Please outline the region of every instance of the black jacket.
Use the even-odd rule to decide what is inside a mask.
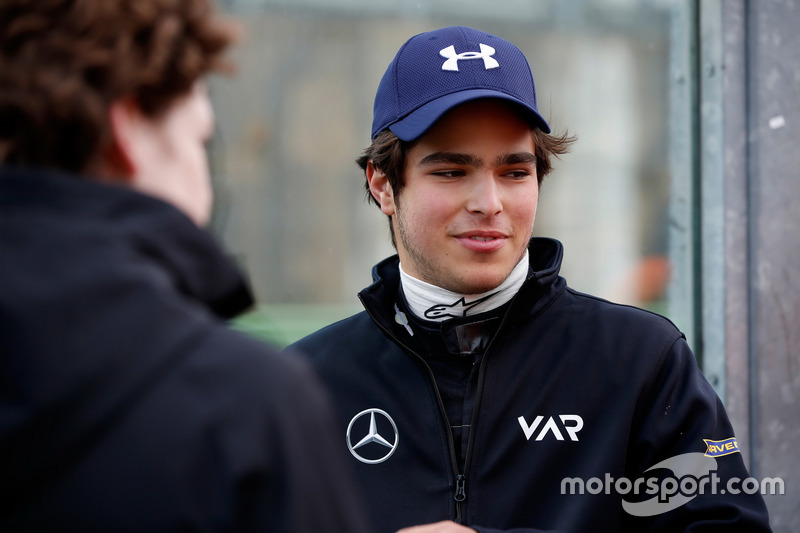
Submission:
[[[705,451],[733,450],[735,441],[705,444],[735,437],[720,400],[700,372],[682,334],[666,318],[632,307],[619,305],[572,291],[558,274],[563,247],[555,240],[534,239],[529,247],[531,275],[510,304],[497,333],[479,363],[471,432],[464,465],[457,459],[441,399],[425,355],[414,352],[419,346],[398,310],[402,309],[397,257],[378,263],[373,273],[375,282],[359,294],[366,311],[319,331],[296,344],[312,361],[335,395],[342,429],[368,501],[377,531],[393,531],[399,527],[451,519],[485,532],[501,530],[590,532],[769,531],[766,508],[760,495],[710,495],[711,489],[670,511],[683,500],[667,497],[659,504],[648,491],[648,479],[667,496],[674,481],[684,481],[688,498],[692,488],[687,472],[710,483],[712,474],[719,478],[718,489],[733,477],[748,478],[740,452],[706,458]],[[666,459],[668,468],[645,471]],[[623,509],[623,499],[633,504],[630,514]]]
[[[346,450],[333,450],[333,414],[308,367],[229,329],[223,321],[250,306],[251,296],[237,270],[220,252],[211,237],[170,205],[121,187],[98,184],[50,172],[0,171],[0,519],[0,531],[119,532],[215,531],[335,532],[364,530],[343,459]]]

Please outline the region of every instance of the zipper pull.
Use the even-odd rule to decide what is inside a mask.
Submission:
[[[411,327],[410,327],[408,319],[405,313],[402,312],[398,307],[396,303],[394,305],[394,309],[396,312],[395,317],[395,322],[405,327],[410,336],[414,336],[414,333]]]
[[[466,498],[465,487],[465,475],[459,474],[456,480],[456,488],[454,496],[455,501],[459,502],[463,502]]]

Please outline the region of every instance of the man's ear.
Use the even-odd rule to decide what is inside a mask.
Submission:
[[[380,206],[383,213],[389,216],[395,214],[396,208],[394,196],[392,188],[384,172],[376,167],[371,160],[367,163],[366,176],[369,186],[370,193]]]
[[[131,98],[123,98],[112,103],[108,112],[111,137],[108,145],[102,155],[101,169],[104,177],[120,179],[126,182],[132,181],[138,170],[136,151],[137,147],[137,139],[141,132],[141,121],[143,117],[138,104]]]

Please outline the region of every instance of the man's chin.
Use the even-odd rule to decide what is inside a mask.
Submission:
[[[452,287],[448,287],[449,290],[461,294],[479,294],[491,291],[495,289],[503,283],[507,277],[509,273],[488,274],[484,272],[479,274],[465,276],[459,279],[458,283],[454,283]]]

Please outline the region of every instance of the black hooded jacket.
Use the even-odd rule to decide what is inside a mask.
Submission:
[[[9,170],[0,171],[0,532],[42,531],[79,532],[245,531],[318,532],[364,531],[340,450],[333,450],[332,415],[326,399],[306,366],[228,328],[224,321],[251,305],[251,296],[237,269],[223,256],[210,236],[169,204],[121,187],[100,184],[53,172]]]
[[[341,428],[371,511],[376,531],[390,532],[402,527],[451,519],[486,533],[499,531],[630,532],[768,532],[767,510],[759,494],[722,494],[729,483],[749,477],[723,405],[702,375],[681,332],[665,318],[639,309],[612,303],[571,290],[560,275],[562,244],[550,239],[531,240],[529,277],[506,308],[499,326],[465,385],[465,410],[473,414],[464,459],[455,444],[445,404],[436,382],[439,375],[428,362],[438,354],[424,353],[432,344],[418,342],[423,333],[405,314],[396,255],[378,264],[373,271],[374,283],[359,294],[366,311],[314,333],[293,346],[308,356],[335,395]],[[674,482],[683,482],[686,494],[671,494]],[[692,491],[692,481],[707,485]],[[716,494],[712,494],[713,475],[717,478]]]

